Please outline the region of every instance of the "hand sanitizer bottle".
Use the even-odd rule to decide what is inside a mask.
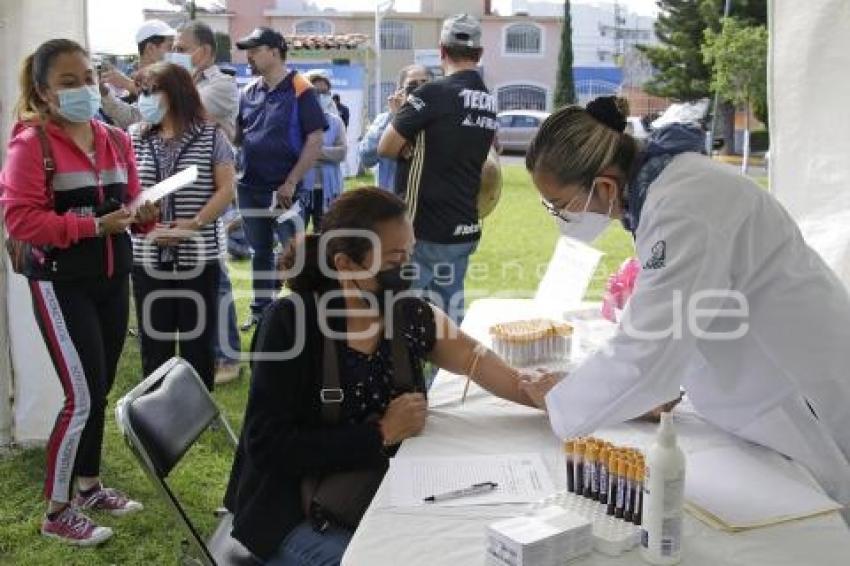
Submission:
[[[655,442],[649,450],[646,459],[646,474],[643,485],[643,511],[641,539],[641,555],[645,562],[655,565],[666,566],[679,563],[681,559],[685,469],[685,457],[677,442],[670,413],[662,413],[659,427]]]

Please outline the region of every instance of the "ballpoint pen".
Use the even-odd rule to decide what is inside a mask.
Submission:
[[[423,499],[424,502],[433,503],[457,498],[485,493],[493,490],[499,487],[497,483],[488,481],[472,485],[470,487],[444,493],[430,496]]]

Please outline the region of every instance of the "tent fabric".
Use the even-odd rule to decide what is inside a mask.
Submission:
[[[0,263],[0,320],[0,359],[0,446],[14,443],[22,445],[39,444],[46,441],[58,411],[62,396],[58,381],[33,316],[30,295],[24,278],[13,273],[5,260]],[[5,65],[0,65],[0,166],[13,120],[12,112],[18,93],[18,79],[19,63],[43,41],[57,37],[70,38],[86,45],[86,0],[1,0],[0,5],[0,47]],[[0,231],[0,250],[4,249],[2,231]]]
[[[808,2],[769,2],[770,43],[768,69],[771,144],[770,149],[770,188],[801,226],[804,236],[850,288],[850,147],[850,105],[847,101],[850,90],[850,77],[845,71],[850,61],[850,36],[846,33],[850,20],[850,3],[845,0],[812,0]]]

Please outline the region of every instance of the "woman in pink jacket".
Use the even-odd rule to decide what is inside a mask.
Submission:
[[[141,192],[134,157],[127,135],[94,119],[101,101],[92,64],[85,50],[72,40],[56,39],[47,41],[25,60],[21,74],[21,93],[15,125],[0,180],[3,210],[8,239],[16,243],[14,267],[28,278],[36,318],[66,397],[47,445],[45,495],[49,502],[41,533],[74,545],[96,545],[111,537],[111,529],[95,525],[82,511],[92,509],[122,515],[143,507],[117,490],[104,488],[99,479],[105,408],[126,333],[129,304],[128,275],[133,261],[128,229],[145,231],[156,219],[156,208],[148,203],[132,213],[125,207]],[[71,497],[76,482],[76,497]]]

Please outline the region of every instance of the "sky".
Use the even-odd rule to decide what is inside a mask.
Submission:
[[[136,29],[142,24],[142,8],[158,9],[171,7],[167,0],[88,0],[89,32],[93,51],[122,54],[135,52],[135,45],[133,39]],[[332,8],[348,10],[374,10],[374,0],[313,0],[321,8]],[[632,11],[641,14],[656,14],[655,0],[619,0]],[[396,0],[396,10],[406,11],[418,9],[419,0]],[[493,0],[494,9],[504,12],[509,11],[511,0]],[[535,0],[561,4],[560,0]],[[204,1],[200,0],[198,5],[204,5]]]

